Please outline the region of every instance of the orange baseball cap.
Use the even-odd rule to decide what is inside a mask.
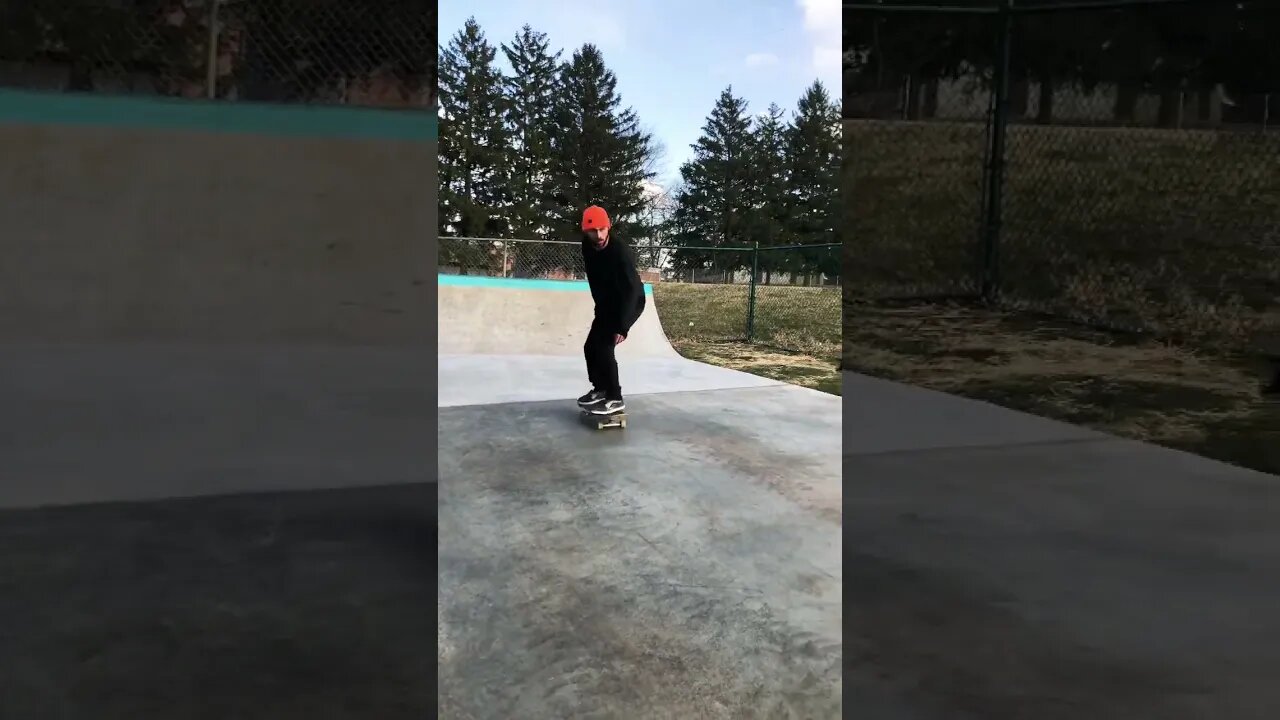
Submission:
[[[582,230],[598,229],[610,227],[610,221],[607,212],[600,206],[593,205],[587,208],[583,214],[581,226]]]

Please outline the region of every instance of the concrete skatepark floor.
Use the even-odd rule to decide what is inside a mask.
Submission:
[[[586,390],[580,347],[592,313],[586,287],[465,279],[441,278],[439,607],[440,713],[445,718],[836,718],[841,709],[840,398],[680,358],[668,343],[652,303],[619,351],[621,379],[628,406],[628,429],[601,431],[582,425],[572,400]]]
[[[752,410],[721,428],[700,426],[714,397],[770,393],[771,387],[633,397],[633,427],[624,434],[563,433],[575,420],[566,400],[441,409],[441,689],[451,717],[563,717],[571,707],[597,717],[839,717],[842,706],[827,703],[838,687],[852,716],[878,720],[1257,719],[1280,717],[1280,522],[1280,485],[1270,476],[961,398],[846,373],[841,499],[846,510],[840,571],[821,574],[828,555],[811,544],[825,536],[817,482],[791,497],[747,478],[825,477],[786,453],[797,417],[824,416],[798,402],[774,425],[768,416],[781,402],[730,402]],[[842,647],[824,645],[817,609],[827,607],[803,577],[841,585]],[[652,449],[673,437],[679,450],[655,461]],[[844,676],[838,680],[824,664],[839,654]],[[494,524],[508,528],[501,536],[480,533]],[[715,453],[715,438],[732,438]]]
[[[844,380],[846,405],[844,455],[845,679],[852,709],[866,696],[873,705],[857,717],[1064,720],[1070,718],[1257,719],[1280,717],[1280,567],[1280,484],[1271,476],[955,397],[848,373]]]
[[[890,720],[1136,718],[1280,718],[1280,529],[1280,484],[1271,476],[950,395],[845,373],[843,430],[818,395],[779,385],[748,385],[733,373],[676,372],[656,336],[649,352],[624,361],[625,382],[645,390],[630,398],[632,427],[623,433],[572,432],[572,398],[581,384],[571,343],[558,357],[471,355],[442,359],[442,384],[481,389],[455,392],[441,412],[441,707],[457,717],[563,717],[575,712],[598,717],[839,717],[843,690],[851,716]],[[847,522],[838,558],[823,544]],[[663,392],[678,376],[683,392]]]
[[[421,718],[434,701],[433,660],[428,647],[435,565],[434,484],[0,511],[0,704],[0,717],[129,720],[140,718],[188,718],[274,720],[333,718]]]
[[[435,489],[423,436],[433,409],[421,369],[431,361],[427,350],[377,347],[244,346],[129,343],[109,345],[6,345],[0,356],[0,691],[0,718],[127,719],[144,718],[422,718],[434,700],[429,615],[435,571]]]
[[[1,495],[0,560],[0,718],[422,718],[438,680],[443,718],[835,718],[845,714],[874,720],[1245,719],[1280,718],[1280,488],[1273,477],[940,393],[850,374],[844,375],[845,415],[838,398],[674,358],[655,333],[622,364],[632,424],[623,432],[582,427],[571,399],[584,389],[575,347],[558,356],[502,352],[440,356],[438,530],[434,486],[406,481],[422,474],[425,442],[412,431],[423,401],[415,357],[394,353],[211,357],[205,350],[158,356],[140,370],[135,355],[108,353],[86,374],[61,350],[12,351],[0,359],[0,451],[19,476]],[[260,392],[291,411],[242,428]],[[138,429],[171,441],[154,463],[138,462]],[[437,658],[427,656],[431,604],[437,606]],[[183,389],[194,412],[174,415],[170,394]],[[237,495],[272,478],[287,493]],[[84,444],[92,432],[114,424],[113,443]],[[184,465],[219,470],[170,483]],[[131,460],[130,472],[101,477],[92,472]],[[357,378],[322,401],[309,392]],[[19,510],[34,502],[99,504]],[[320,483],[363,486],[316,491]],[[62,403],[47,408],[38,390]]]
[[[816,393],[792,398],[792,387],[633,396],[628,430],[603,432],[579,426],[576,408],[563,402],[441,409],[440,574],[442,707],[460,714],[443,717],[800,717],[833,718],[840,716],[840,498],[838,482],[839,435],[825,432],[833,403]],[[726,395],[737,410],[722,410]]]

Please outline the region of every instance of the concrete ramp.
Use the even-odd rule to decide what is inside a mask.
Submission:
[[[0,259],[0,509],[423,482],[422,426],[431,410],[424,368],[433,346],[429,285],[436,256],[422,237],[437,227],[433,187],[437,154],[432,114],[342,107],[176,102],[171,99],[0,90]]]
[[[593,318],[593,307],[586,282],[540,280],[508,280],[483,277],[441,275],[439,303],[439,353],[444,354],[564,355],[581,357],[583,344]],[[668,341],[655,307],[651,286],[645,285],[646,309],[617,351],[619,358],[654,357],[679,357]]]
[[[439,289],[439,407],[561,400],[568,403],[588,390],[583,347],[593,316],[594,305],[586,282],[516,279],[439,275]],[[632,395],[783,386],[778,381],[685,359],[674,350],[664,331],[651,286],[646,286],[647,308],[617,351],[621,385],[629,403]]]

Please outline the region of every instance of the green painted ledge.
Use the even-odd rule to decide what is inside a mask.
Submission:
[[[437,112],[421,110],[393,110],[342,106],[293,105],[146,97],[44,92],[0,89],[0,124],[70,125],[100,127],[159,129],[217,133],[434,142],[437,138]]]

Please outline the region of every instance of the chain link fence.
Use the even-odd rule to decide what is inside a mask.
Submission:
[[[385,0],[375,3],[351,3],[340,0],[0,0],[0,88],[242,101],[417,109],[434,108],[436,91],[436,6],[415,0]]]
[[[841,329],[840,244],[750,248],[681,247],[641,244],[632,246],[643,281],[652,285],[666,331],[672,342],[749,342],[784,350],[833,357],[838,355]],[[438,260],[440,273],[528,279],[585,280],[580,242],[441,237]]]
[[[1080,3],[965,3],[963,7],[886,0],[844,4],[847,165],[846,291],[853,297],[879,299],[971,297],[1104,327],[1146,333],[1207,346],[1280,353],[1280,104],[1280,57],[1269,49],[1280,26],[1280,6],[1259,0],[1225,3],[1138,0]]]

